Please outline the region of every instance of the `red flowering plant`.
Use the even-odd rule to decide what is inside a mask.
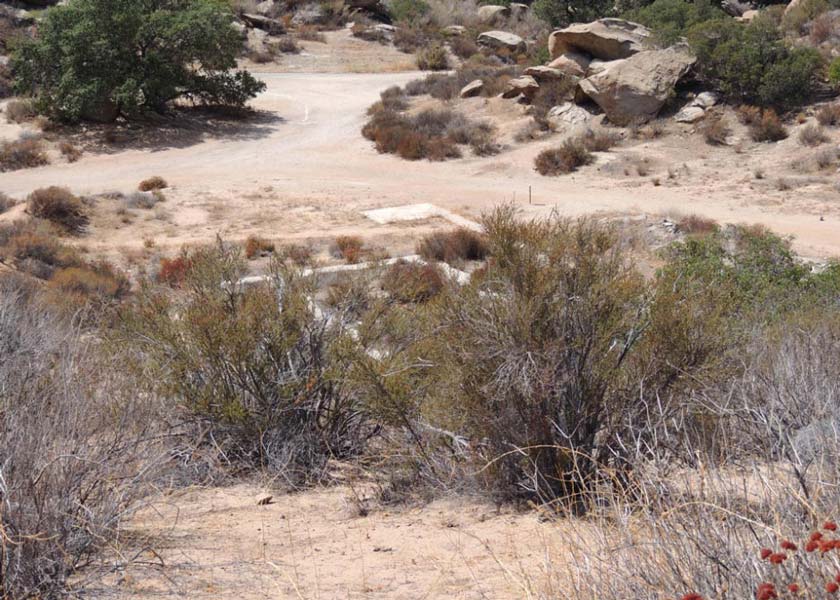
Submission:
[[[789,598],[823,598],[840,597],[840,537],[837,533],[838,527],[834,521],[829,520],[824,522],[819,530],[811,532],[799,545],[787,538],[782,539],[775,548],[762,547],[758,553],[759,562],[766,566],[764,580],[756,587],[754,595],[755,600],[771,600]],[[680,600],[712,600],[696,592],[689,592],[680,597]]]

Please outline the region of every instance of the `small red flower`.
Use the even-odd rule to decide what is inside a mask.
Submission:
[[[768,559],[773,553],[771,549],[766,548],[762,548],[760,552],[761,559],[764,560]]]
[[[837,574],[835,578],[835,581],[840,584],[840,573]]]
[[[832,550],[834,547],[833,541],[830,540],[826,541],[824,540],[819,542],[819,548],[821,553],[826,553]]]
[[[813,532],[810,537],[810,541],[818,541],[822,539],[823,535],[821,532]]]
[[[799,585],[795,583],[792,583],[788,585],[788,591],[791,593],[797,593],[801,590]]]
[[[769,561],[773,564],[780,564],[784,562],[788,558],[786,554],[782,553],[774,553],[769,556]]]
[[[810,553],[815,551],[819,546],[819,542],[815,540],[811,540],[813,541],[809,541],[805,547],[806,552]]]
[[[838,527],[837,528],[837,524],[832,521],[826,521],[823,525],[823,529],[827,530],[828,531],[836,531]]]
[[[794,551],[794,552],[798,550],[798,549],[797,545],[792,542],[788,540],[783,540],[781,543],[781,548],[785,550]]]
[[[840,589],[840,585],[834,582],[828,582],[825,587],[825,591],[828,593],[833,594],[837,593]]]
[[[681,599],[682,600],[704,600],[702,596],[700,594],[694,593],[689,593],[684,595]]]
[[[757,588],[755,596],[756,600],[773,600],[778,598],[774,585],[770,583],[762,583]]]

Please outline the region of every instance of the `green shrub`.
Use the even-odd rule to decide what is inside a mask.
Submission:
[[[451,263],[461,260],[480,261],[487,257],[489,250],[486,238],[483,234],[464,228],[460,228],[450,232],[436,232],[424,237],[417,246],[417,253],[425,259]]]
[[[836,87],[840,85],[840,57],[839,57],[832,60],[829,66],[828,71],[828,75],[830,83]]]
[[[222,3],[211,0],[163,0],[159,2],[114,2],[110,0],[79,0],[50,9],[39,24],[38,37],[21,43],[12,58],[18,92],[33,95],[40,111],[67,121],[77,121],[82,119],[113,120],[118,114],[132,115],[145,110],[163,111],[174,99],[184,97],[212,104],[241,106],[266,87],[246,71],[232,72],[242,45],[241,34],[232,27],[233,14]]]
[[[143,354],[144,382],[175,408],[197,447],[218,452],[226,463],[240,469],[262,469],[279,473],[291,486],[316,481],[323,475],[328,459],[350,456],[363,448],[365,416],[360,398],[347,387],[347,363],[341,349],[349,343],[342,334],[340,313],[328,320],[319,319],[312,308],[310,280],[276,263],[272,267],[272,283],[239,289],[222,283],[235,282],[245,274],[245,264],[235,247],[222,246],[197,249],[185,257],[190,264],[179,293],[144,285],[134,302],[122,310],[117,341]]]
[[[795,108],[808,100],[812,95],[814,81],[822,62],[819,53],[810,48],[788,48],[774,23],[768,17],[758,17],[746,26],[731,19],[714,20],[699,24],[689,30],[688,38],[698,58],[697,70],[700,77],[716,87],[731,101],[785,109]]]
[[[677,42],[691,27],[710,20],[727,18],[725,14],[709,0],[656,0],[648,6],[628,12],[624,17],[629,20],[643,24],[650,28],[657,37],[657,41],[666,46]]]
[[[395,22],[403,21],[407,23],[416,23],[429,14],[431,7],[423,0],[390,0],[388,4],[388,11]]]
[[[574,22],[588,22],[603,17],[613,15],[615,4],[612,0],[536,0],[533,4],[533,11],[539,18],[555,27],[563,27]]]

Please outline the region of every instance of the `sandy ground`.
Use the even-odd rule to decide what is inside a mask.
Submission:
[[[167,568],[132,566],[119,576],[119,583],[105,592],[105,597],[125,599],[179,598],[248,600],[290,598],[325,599],[497,599],[539,597],[546,568],[560,569],[560,539],[568,525],[561,522],[542,522],[535,512],[515,513],[465,499],[437,501],[420,509],[375,510],[363,517],[358,514],[350,487],[340,487],[276,496],[270,505],[259,506],[257,501],[273,493],[257,485],[240,485],[229,488],[189,490],[159,501],[138,516],[133,534],[151,536],[159,556],[149,553],[140,560],[159,564],[161,559]]]
[[[81,242],[94,253],[129,252],[151,246],[169,250],[188,243],[205,242],[218,233],[229,239],[243,239],[253,233],[280,240],[325,239],[352,232],[386,245],[425,232],[423,223],[376,224],[361,213],[366,210],[427,202],[472,219],[499,203],[516,202],[526,214],[645,214],[655,218],[664,213],[700,214],[724,223],[762,223],[785,235],[795,236],[796,249],[808,256],[840,255],[840,193],[833,187],[835,172],[811,174],[804,162],[817,150],[801,148],[794,135],[779,144],[759,145],[747,141],[726,148],[710,148],[688,127],[676,127],[662,138],[645,142],[630,141],[574,175],[555,178],[540,177],[532,168],[535,154],[558,140],[509,145],[500,155],[488,158],[467,157],[445,163],[407,162],[390,155],[380,155],[360,134],[367,108],[387,86],[404,84],[420,74],[398,71],[406,56],[390,49],[352,39],[345,31],[331,34],[338,49],[316,42],[305,42],[307,48],[317,48],[327,67],[345,71],[354,66],[364,70],[378,51],[384,73],[323,73],[267,72],[271,69],[293,71],[308,65],[314,50],[260,68],[268,89],[252,103],[259,115],[246,123],[207,129],[165,129],[106,150],[89,152],[74,165],[59,159],[47,167],[0,174],[0,190],[20,199],[36,188],[51,185],[67,186],[79,194],[134,190],[140,180],[157,174],[173,186],[166,193],[168,201],[155,210],[117,218],[118,204],[99,203],[90,233]],[[475,98],[459,105],[467,114],[495,118],[508,138],[515,125],[525,121],[522,108],[509,101]],[[18,135],[19,125],[0,125],[0,139]],[[367,44],[364,51],[347,49],[356,44]],[[641,176],[636,167],[640,160],[646,164]],[[756,170],[767,174],[762,180],[755,179]],[[16,218],[15,210],[1,218]]]

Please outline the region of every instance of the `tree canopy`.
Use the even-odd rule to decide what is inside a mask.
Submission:
[[[186,98],[201,102],[240,107],[266,87],[246,71],[236,71],[236,57],[242,45],[241,33],[233,27],[233,16],[228,6],[219,0],[75,0],[67,5],[54,7],[47,12],[36,38],[21,45],[14,54],[13,65],[18,92],[33,95],[40,111],[65,121],[76,121],[84,119],[111,120],[120,114],[129,117],[150,110],[161,112],[175,99]]]

